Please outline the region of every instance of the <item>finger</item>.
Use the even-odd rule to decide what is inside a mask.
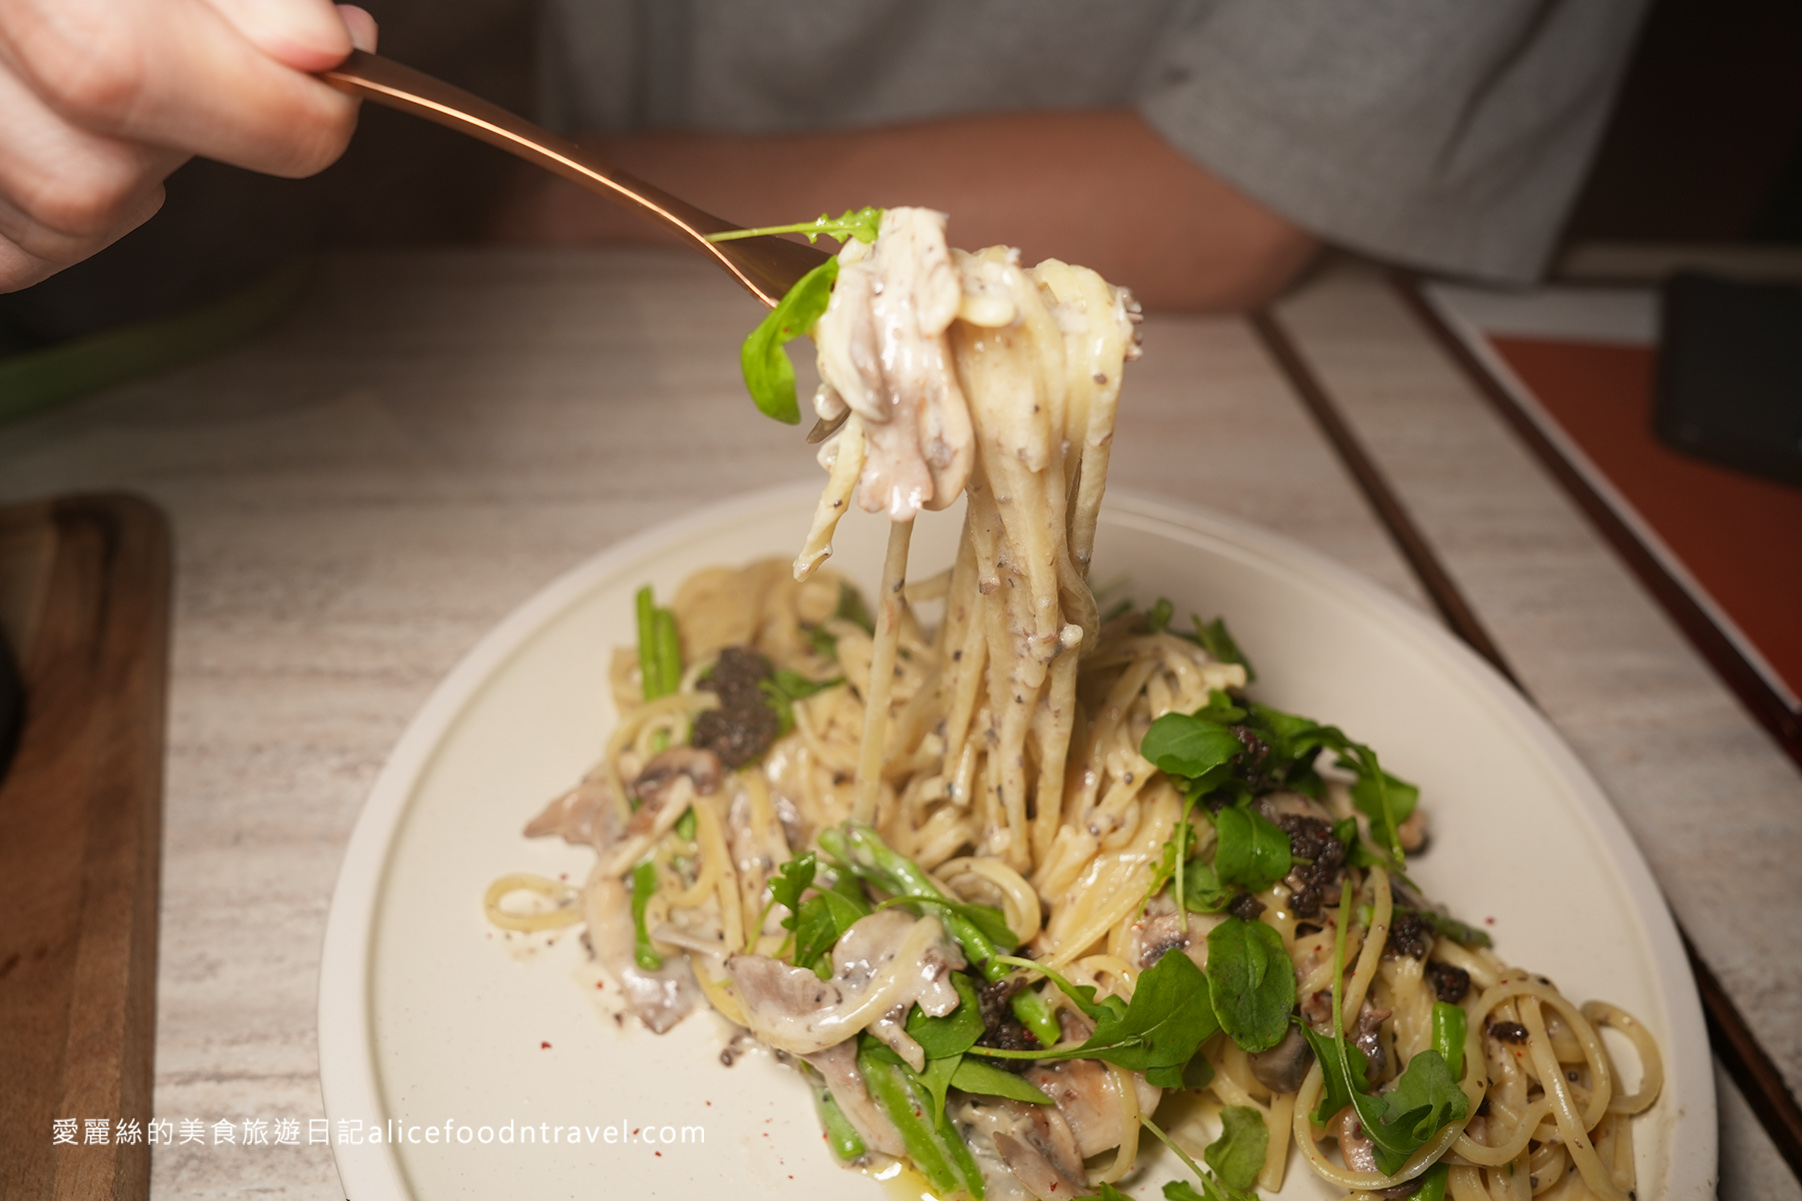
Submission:
[[[28,253],[0,236],[0,293],[16,291],[37,283],[60,270],[65,264],[53,263]]]
[[[309,75],[274,60],[205,0],[170,0],[154,6],[119,4],[114,0],[8,0],[0,5],[0,55],[50,108],[75,125],[130,141],[141,141],[278,175],[302,176],[323,168],[338,156],[355,128],[355,101]],[[331,10],[348,48],[349,34],[335,10]]]
[[[375,18],[365,10],[357,6],[340,4],[337,9],[349,32],[355,48],[366,53],[376,53],[379,31]]]
[[[0,129],[7,131],[0,143],[0,235],[33,257],[65,265],[94,253],[153,215],[162,203],[161,183],[184,159],[179,153],[122,141],[81,130],[64,121],[9,72],[0,69]]]
[[[243,37],[272,59],[295,70],[310,73],[336,66],[352,50],[352,39],[346,23],[329,0],[206,0],[207,4],[223,16]]]

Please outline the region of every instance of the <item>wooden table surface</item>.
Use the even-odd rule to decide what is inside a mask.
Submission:
[[[483,633],[546,582],[616,539],[735,492],[818,473],[796,433],[759,417],[741,391],[735,347],[760,310],[707,264],[673,252],[617,250],[572,253],[481,249],[355,255],[328,261],[303,311],[250,346],[154,380],[121,387],[0,429],[0,503],[80,490],[131,489],[154,499],[173,519],[176,549],[154,1112],[170,1120],[298,1119],[300,1145],[158,1147],[153,1197],[338,1197],[340,1188],[326,1147],[306,1144],[307,1119],[321,1117],[314,1032],[319,949],[335,873],[359,808],[390,748],[433,687]],[[1277,321],[1321,381],[1521,681],[1608,789],[1689,933],[1793,1092],[1802,1092],[1802,923],[1795,920],[1802,859],[1802,776],[1745,714],[1572,505],[1420,327],[1381,274],[1343,263],[1321,273],[1277,309]],[[1113,460],[1116,485],[1254,520],[1345,562],[1427,611],[1434,603],[1248,321],[1154,316],[1145,323],[1146,357],[1130,370]],[[1724,1198],[1802,1198],[1799,1188],[1732,1083],[1720,1074]]]

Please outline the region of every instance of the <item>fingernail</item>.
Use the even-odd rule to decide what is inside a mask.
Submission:
[[[377,48],[379,30],[377,23],[371,14],[360,6],[337,4],[337,10],[349,33],[355,49],[368,53],[374,53]]]

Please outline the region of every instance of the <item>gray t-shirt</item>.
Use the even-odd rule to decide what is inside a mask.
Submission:
[[[1646,0],[550,0],[544,28],[545,116],[564,129],[701,128],[750,134],[877,126],[975,112],[1136,107],[1162,137],[1220,178],[1329,241],[1406,264],[1501,281],[1524,283],[1540,273],[1602,129]]]

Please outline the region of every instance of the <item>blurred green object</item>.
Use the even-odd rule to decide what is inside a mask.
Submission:
[[[156,373],[243,341],[288,312],[300,299],[313,273],[311,261],[299,259],[282,266],[241,291],[174,316],[138,322],[0,359],[0,422],[7,421],[105,386]]]

